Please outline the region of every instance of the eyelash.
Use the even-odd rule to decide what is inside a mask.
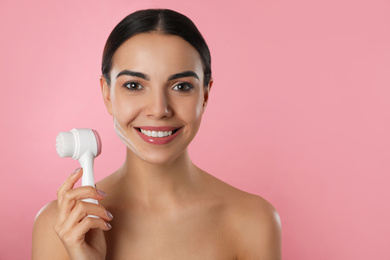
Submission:
[[[132,81],[130,82],[126,82],[123,86],[127,89],[131,91],[139,91],[143,89],[143,87],[140,83]],[[136,88],[132,88],[131,85],[135,85],[138,87]],[[140,87],[142,88],[139,88]]]
[[[185,82],[181,82],[177,84],[173,87],[173,91],[174,90],[181,92],[190,92],[194,87],[189,83]],[[130,91],[139,91],[143,89],[143,87],[140,83],[133,81],[129,81],[131,82],[127,82],[122,86],[124,87]],[[184,86],[185,88],[185,90],[178,89],[178,86]],[[131,86],[136,86],[136,88],[135,88]]]
[[[173,89],[178,91],[181,92],[191,92],[189,91],[193,90],[194,87],[189,83],[185,82],[181,82],[177,84],[173,87]],[[181,85],[185,85],[183,86],[187,87],[187,90],[180,90],[176,88]]]

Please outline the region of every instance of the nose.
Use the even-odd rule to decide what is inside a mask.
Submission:
[[[166,92],[166,91],[159,89],[161,90],[152,91],[149,93],[145,111],[147,116],[153,118],[159,119],[168,117],[172,116],[173,113],[172,109],[170,105],[169,98]]]

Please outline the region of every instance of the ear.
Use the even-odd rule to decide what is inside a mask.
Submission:
[[[209,96],[210,91],[213,83],[213,79],[210,79],[209,83],[207,87],[204,87],[204,96],[203,109],[204,111],[206,107],[208,102]]]
[[[112,115],[112,106],[110,94],[110,88],[104,76],[102,75],[100,78],[100,82],[103,99],[108,112],[108,113]]]

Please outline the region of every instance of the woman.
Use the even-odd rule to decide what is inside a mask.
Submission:
[[[73,188],[82,175],[82,169],[76,170],[58,190],[58,200],[50,203],[41,210],[36,219],[33,232],[33,259],[280,259],[280,224],[278,215],[272,206],[262,198],[240,191],[217,179],[195,166],[189,158],[187,147],[197,133],[212,84],[209,48],[193,23],[186,17],[174,11],[164,9],[141,10],[128,16],[118,24],[108,38],[103,55],[101,86],[103,98],[108,112],[112,115],[116,132],[127,147],[127,155],[123,166],[96,185],[97,189],[90,187]],[[99,205],[79,201],[85,198],[99,199]],[[85,217],[96,214],[99,218]]]

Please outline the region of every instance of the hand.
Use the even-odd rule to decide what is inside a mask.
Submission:
[[[79,180],[82,175],[82,169],[79,169],[68,178],[57,191],[58,203],[58,216],[55,228],[56,233],[60,238],[66,249],[70,258],[79,260],[90,259],[105,259],[106,255],[106,244],[103,232],[112,228],[106,221],[111,221],[112,215],[103,206],[81,201],[82,199],[89,198],[101,200],[105,197],[105,193],[89,186],[81,187],[73,189],[75,183]],[[100,218],[86,217],[88,215],[94,215]]]

